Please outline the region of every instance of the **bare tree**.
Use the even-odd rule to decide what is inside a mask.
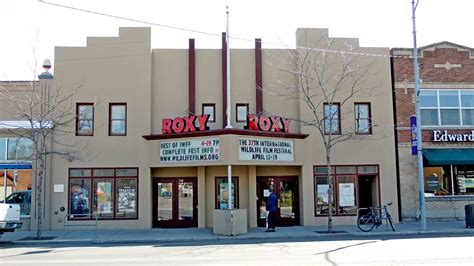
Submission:
[[[358,47],[342,40],[328,38],[327,31],[315,41],[310,41],[310,37],[304,36],[305,44],[293,50],[289,50],[279,68],[284,72],[292,77],[290,83],[278,81],[283,88],[283,96],[288,99],[295,100],[300,103],[301,116],[295,120],[304,126],[313,128],[319,135],[324,148],[327,170],[328,188],[327,192],[328,200],[328,231],[333,232],[334,192],[333,182],[334,177],[331,172],[333,149],[337,144],[353,139],[357,132],[372,130],[374,126],[368,120],[361,124],[356,120],[352,127],[346,127],[341,131],[341,120],[354,118],[354,98],[364,96],[374,88],[369,88],[366,81],[376,71],[373,67],[373,57],[364,55],[360,50],[356,51]],[[364,138],[359,135],[358,139]]]
[[[63,157],[70,161],[81,158],[85,156],[87,143],[62,143],[58,141],[58,137],[65,134],[70,134],[76,119],[76,112],[73,97],[77,89],[63,91],[53,87],[53,76],[47,71],[50,67],[49,60],[45,60],[44,66],[46,71],[39,75],[39,81],[19,82],[12,82],[0,84],[0,99],[2,107],[2,115],[10,119],[0,121],[0,126],[7,129],[9,133],[19,138],[31,140],[33,175],[33,182],[35,182],[36,216],[37,223],[36,234],[37,238],[41,238],[41,227],[44,215],[43,211],[45,180],[47,176],[47,163],[50,156],[55,155]]]

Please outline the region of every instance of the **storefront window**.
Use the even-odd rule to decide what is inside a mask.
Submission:
[[[216,180],[216,209],[227,209],[229,208],[228,199],[228,181],[227,177],[217,177]],[[231,199],[233,204],[233,208],[238,208],[238,195],[236,192],[236,188],[238,188],[238,181],[237,177],[232,177],[231,192],[232,190]]]
[[[450,166],[428,167],[424,167],[425,193],[426,196],[438,196],[461,195],[474,195],[474,166],[469,166]]]
[[[377,171],[378,173],[377,166],[358,166],[358,170],[357,168],[358,173],[377,173]]]
[[[97,217],[112,218],[113,216],[113,209],[112,207],[114,203],[113,200],[113,195],[114,179],[95,179],[94,182],[94,206],[93,213],[99,216]]]
[[[96,215],[100,219],[137,219],[138,169],[121,169],[125,171],[118,171],[119,169],[107,168],[101,168],[93,169],[87,168],[85,169],[70,169],[70,208],[69,213],[75,216],[70,218],[91,219],[90,213]],[[128,174],[135,174],[135,175],[123,177],[115,173]],[[89,205],[92,199],[92,206]],[[78,177],[85,176],[82,178]]]
[[[92,172],[92,170],[90,169],[71,169],[70,172],[70,177],[90,177]]]
[[[113,177],[114,175],[114,169],[94,169],[93,174],[96,177],[100,176],[109,177]]]
[[[334,166],[335,172],[333,170],[333,215],[357,215],[357,208],[366,208],[372,206],[377,206],[378,191],[376,190],[378,177],[378,165],[362,165],[358,166]],[[328,215],[329,206],[328,193],[329,186],[327,174],[327,167],[314,167],[315,197],[315,216],[324,216]]]
[[[78,179],[70,179],[70,214],[74,214],[74,218],[89,218],[86,214],[90,214],[91,209],[90,206],[90,194],[91,184],[90,179]]]
[[[12,138],[8,139],[8,147],[7,160],[12,161],[18,161],[31,160],[33,143],[30,139],[20,138]]]
[[[32,154],[32,141],[24,138],[0,138],[0,161],[10,166],[0,169],[0,201],[11,203],[19,204],[20,206],[21,215],[30,215],[31,207],[32,170],[30,161]]]
[[[329,211],[329,202],[328,191],[329,187],[328,178],[325,176],[319,176],[317,177],[316,178],[316,211],[316,215],[327,215]],[[333,214],[335,214],[335,193],[333,193]]]
[[[117,181],[117,189],[116,193],[117,197],[116,218],[137,218],[137,179],[131,178],[118,178]]]
[[[0,138],[0,160],[2,161],[6,160],[6,155],[5,157],[6,153],[5,154],[6,140],[8,139],[4,138]]]
[[[131,168],[133,169],[116,169],[116,176],[127,177],[131,177],[138,176],[138,171],[139,170]]]
[[[337,179],[338,186],[337,188],[338,194],[338,198],[339,214],[356,214],[357,212],[356,191],[356,187],[355,176],[338,176]]]
[[[328,172],[328,168],[326,167],[314,167],[315,174],[327,174]],[[331,173],[334,174],[335,172],[335,168],[333,167],[331,167]]]

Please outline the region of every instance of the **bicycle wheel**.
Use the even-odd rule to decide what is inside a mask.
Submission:
[[[373,229],[375,225],[375,221],[372,215],[370,214],[366,214],[361,216],[360,216],[357,221],[357,225],[360,230],[364,232],[368,232],[372,230]]]
[[[387,214],[387,219],[393,231],[396,231],[393,225],[392,217],[391,216],[388,212]]]

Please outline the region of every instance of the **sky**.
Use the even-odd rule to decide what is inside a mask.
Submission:
[[[44,59],[51,59],[54,73],[54,46],[85,46],[87,36],[117,36],[119,27],[152,27],[152,48],[187,48],[189,38],[195,38],[196,48],[220,48],[221,44],[220,33],[226,31],[226,6],[229,6],[230,48],[254,48],[254,38],[262,38],[262,48],[282,48],[294,45],[296,28],[328,28],[330,37],[344,37],[359,38],[360,46],[373,47],[398,47],[413,48],[412,19],[412,0],[236,0],[42,0],[0,0],[0,80],[31,80],[42,71],[41,66]],[[469,47],[474,47],[474,41],[472,13],[474,6],[474,0],[420,0],[416,12],[417,43],[419,47],[443,41],[448,41]],[[110,17],[110,16],[126,18],[146,22],[142,23]],[[107,14],[111,16],[94,14],[90,12]],[[53,4],[67,6],[62,7]]]

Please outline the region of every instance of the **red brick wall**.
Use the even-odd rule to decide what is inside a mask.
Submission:
[[[469,58],[469,51],[459,51],[455,48],[435,48],[434,51],[430,51],[424,50],[419,60],[421,65],[420,70],[420,77],[424,83],[474,83],[474,59]],[[396,124],[398,129],[398,140],[400,143],[411,142],[410,117],[415,114],[414,95],[414,88],[397,88],[394,93],[396,109]],[[405,79],[410,83],[414,83],[413,59],[394,56],[393,59],[393,72],[394,82],[404,83]],[[423,142],[431,142],[433,133],[432,130],[423,130]],[[463,67],[450,68],[449,70],[443,67],[435,67],[435,64],[444,64],[447,62],[454,64],[459,64]],[[470,133],[470,129],[466,130],[449,130],[450,134],[461,133]],[[399,129],[401,127],[407,129]]]
[[[469,82],[474,83],[474,60],[469,58],[469,51],[459,51],[454,48],[437,48],[433,51],[423,51],[423,57],[419,57],[420,69],[420,78],[425,82],[442,82],[446,83],[453,82]],[[414,82],[413,59],[411,58],[403,58],[395,57],[393,60],[395,82],[402,82],[406,79],[410,82]],[[443,67],[434,67],[435,64],[444,64],[447,62],[454,64],[461,64],[462,68],[452,68],[448,70]]]
[[[398,139],[400,143],[407,142],[411,142],[411,131],[409,130],[399,130],[398,133]],[[423,142],[432,142],[433,136],[433,130],[422,130]],[[449,134],[469,134],[471,133],[471,129],[460,130],[444,129],[437,129],[435,130],[439,130],[443,133],[444,130],[447,130]]]

